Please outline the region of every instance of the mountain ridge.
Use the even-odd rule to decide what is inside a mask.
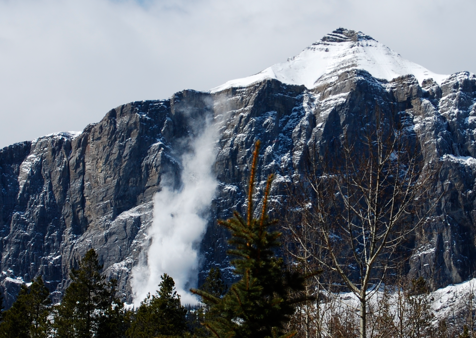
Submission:
[[[216,219],[226,219],[232,210],[243,211],[252,147],[256,139],[261,139],[263,152],[260,158],[257,182],[265,182],[269,172],[277,176],[271,195],[277,209],[286,184],[303,173],[312,147],[334,149],[348,132],[354,133],[371,120],[377,102],[388,121],[398,121],[418,144],[425,162],[439,160],[443,166],[436,187],[448,186],[448,193],[438,202],[433,221],[413,237],[413,254],[408,264],[409,276],[424,276],[434,289],[471,278],[475,269],[476,166],[471,159],[476,158],[475,130],[476,126],[476,76],[468,72],[453,73],[440,83],[434,80],[420,80],[408,73],[388,80],[377,78],[367,71],[350,67],[331,72],[309,88],[303,85],[290,84],[271,77],[250,82],[245,86],[233,85],[206,92],[187,90],[175,94],[168,100],[137,101],[114,108],[99,122],[88,126],[78,135],[61,133],[11,145],[0,150],[0,201],[1,267],[0,284],[4,290],[7,307],[14,300],[20,284],[41,274],[57,302],[68,285],[69,272],[89,248],[96,248],[107,277],[118,279],[118,288],[125,300],[131,302],[132,292],[130,284],[132,268],[140,262],[147,262],[147,250],[151,239],[147,232],[153,221],[154,195],[163,189],[165,182],[178,189],[181,185],[182,157],[189,149],[196,136],[192,126],[208,118],[226,117],[224,124],[220,125],[216,159],[212,166],[219,184],[210,208],[207,229],[199,246],[203,261],[200,280],[211,266],[221,267],[228,278],[227,233],[215,224]],[[340,43],[351,44],[354,34],[350,38]],[[373,42],[370,36],[360,40],[356,41]],[[336,34],[332,39],[345,39]]]
[[[375,77],[389,81],[397,77],[412,74],[417,77],[420,84],[426,79],[432,78],[440,84],[449,75],[442,75],[434,73],[421,66],[402,58],[400,55],[366,34],[343,28],[339,28],[328,34],[319,41],[306,48],[302,52],[283,63],[276,64],[252,76],[229,81],[222,85],[211,89],[211,92],[217,92],[226,88],[236,86],[247,86],[254,82],[270,78],[274,78],[288,84],[304,85],[310,90],[320,82],[331,81],[343,71],[353,69],[366,70]]]

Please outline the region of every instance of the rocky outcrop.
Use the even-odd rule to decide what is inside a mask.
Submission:
[[[262,188],[268,173],[276,173],[277,178],[272,193],[277,196],[283,193],[282,185],[291,182],[303,171],[313,149],[337,149],[343,136],[357,135],[370,118],[376,103],[387,117],[400,123],[416,142],[425,162],[442,161],[442,169],[435,185],[435,195],[446,189],[429,224],[415,235],[413,254],[409,262],[409,273],[426,277],[434,288],[469,279],[475,269],[476,245],[476,195],[475,191],[476,151],[474,131],[476,126],[476,76],[465,72],[454,74],[440,85],[429,79],[421,84],[411,75],[388,81],[376,79],[364,70],[342,71],[333,81],[319,83],[312,89],[269,79],[254,83],[246,87],[232,87],[208,94],[189,90],[178,93],[168,100],[133,102],[111,110],[99,123],[90,125],[79,135],[60,133],[0,149],[0,183],[1,279],[7,305],[14,300],[20,284],[41,275],[58,301],[68,284],[68,273],[89,248],[95,248],[107,275],[118,279],[120,291],[129,302],[131,270],[148,244],[146,230],[152,222],[153,195],[162,189],[164,179],[180,187],[181,155],[186,152],[205,118],[212,116],[221,121],[217,156],[212,168],[220,183],[209,213],[209,225],[200,249],[204,257],[203,271],[212,265],[226,266],[226,231],[216,226],[216,219],[228,217],[233,209],[241,210],[244,202],[253,144],[259,138],[262,143],[258,179]]]

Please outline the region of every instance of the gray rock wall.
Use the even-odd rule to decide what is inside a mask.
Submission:
[[[242,211],[254,142],[259,138],[262,142],[258,180],[262,188],[269,173],[277,173],[274,196],[283,195],[283,185],[290,182],[306,167],[313,149],[338,154],[342,137],[355,138],[363,126],[374,118],[375,107],[377,103],[386,117],[404,125],[426,162],[443,160],[443,168],[435,186],[435,196],[447,186],[448,192],[439,202],[432,222],[415,234],[413,255],[409,262],[409,274],[427,277],[434,288],[459,282],[471,277],[475,266],[475,206],[474,180],[476,172],[474,133],[476,125],[476,77],[468,73],[457,73],[440,86],[432,81],[425,81],[421,87],[413,76],[400,77],[390,82],[377,80],[366,72],[353,70],[341,73],[336,81],[319,83],[313,90],[269,80],[243,88],[232,88],[213,94],[190,91],[177,92],[170,100],[136,102],[124,105],[110,111],[99,123],[90,125],[78,136],[62,133],[43,137],[33,141],[16,144],[0,150],[0,178],[1,284],[6,292],[7,307],[14,300],[20,284],[41,274],[58,301],[67,285],[69,272],[89,248],[96,248],[107,275],[118,279],[121,293],[130,301],[130,272],[148,246],[146,230],[152,221],[153,197],[162,187],[161,182],[165,179],[176,187],[180,187],[181,156],[190,147],[206,116],[214,116],[221,122],[217,156],[212,168],[220,183],[210,210],[209,226],[201,245],[204,271],[213,265],[226,267],[226,231],[216,226],[216,219],[229,217],[232,210]],[[275,198],[275,205],[284,199]]]

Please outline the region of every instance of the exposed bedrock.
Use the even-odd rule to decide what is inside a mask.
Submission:
[[[7,307],[12,303],[22,282],[29,282],[40,274],[58,301],[67,286],[69,272],[89,248],[96,248],[107,275],[118,279],[120,290],[129,302],[131,295],[130,281],[131,270],[148,246],[146,231],[153,219],[153,196],[166,184],[179,188],[183,154],[189,150],[200,125],[207,116],[213,116],[220,125],[217,155],[212,167],[220,183],[209,213],[209,226],[200,247],[203,272],[213,265],[227,267],[227,233],[216,225],[216,219],[229,217],[232,210],[243,211],[253,146],[258,138],[262,143],[258,175],[261,189],[269,173],[276,173],[276,183],[272,192],[275,196],[275,208],[283,198],[283,184],[294,180],[303,171],[313,149],[337,153],[341,139],[355,137],[364,125],[375,119],[375,105],[379,106],[386,118],[399,122],[415,143],[425,162],[442,161],[443,166],[435,184],[435,196],[446,190],[426,227],[419,230],[414,237],[413,254],[409,262],[409,274],[427,277],[434,288],[472,278],[476,260],[475,221],[476,211],[475,196],[476,152],[474,131],[476,126],[476,76],[465,72],[454,74],[440,85],[429,79],[421,84],[411,75],[388,81],[375,79],[366,71],[351,70],[340,73],[337,79],[320,83],[311,91],[302,86],[287,85],[275,80],[265,80],[243,88],[229,88],[212,94],[189,90],[177,93],[170,100],[134,102],[112,109],[99,123],[90,125],[79,135],[60,133],[0,149],[0,180],[1,284],[6,292],[5,299]]]

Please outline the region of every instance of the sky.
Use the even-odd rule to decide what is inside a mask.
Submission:
[[[110,109],[132,101],[169,98],[173,93],[185,89],[206,91],[229,80],[249,76],[299,53],[303,49],[339,27],[362,31],[396,51],[404,57],[437,73],[448,74],[464,70],[476,72],[475,57],[474,14],[476,10],[476,1],[470,0],[187,0],[0,0],[0,148],[18,142],[61,131],[81,131],[90,123],[98,122]]]

